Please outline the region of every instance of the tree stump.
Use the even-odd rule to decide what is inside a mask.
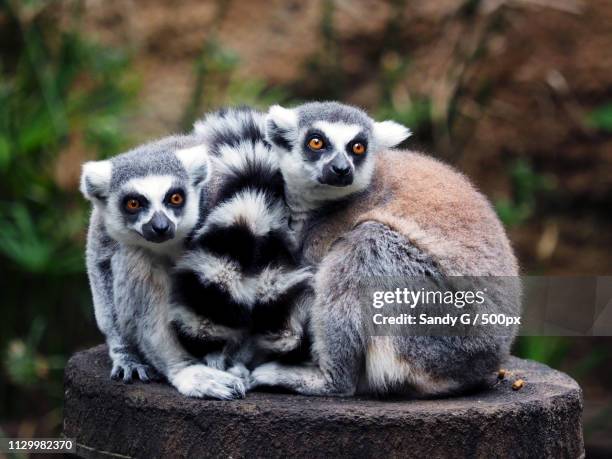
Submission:
[[[109,379],[110,363],[105,345],[73,355],[68,363],[65,375],[64,435],[77,440],[77,453],[84,457],[233,457],[322,457],[483,457],[583,457],[584,453],[581,419],[582,409],[582,393],[576,382],[568,376],[541,364],[512,357],[504,366],[508,370],[506,377],[480,392],[453,398],[429,400],[380,400],[362,397],[345,398],[307,397],[290,394],[257,392],[248,394],[244,400],[228,401],[204,400],[184,397],[168,384],[136,382],[129,385]],[[526,382],[520,390],[513,390],[512,383],[519,378]]]

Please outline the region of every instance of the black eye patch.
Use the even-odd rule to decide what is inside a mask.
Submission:
[[[353,159],[355,166],[365,159],[368,151],[368,141],[366,136],[360,133],[352,140],[346,144],[346,151]],[[353,149],[356,144],[361,144],[365,149],[363,153],[359,154],[355,153]]]
[[[120,202],[120,211],[128,221],[133,222],[137,220],[139,215],[142,211],[147,209],[149,205],[149,201],[142,195],[135,192],[131,192],[124,195],[119,202]]]
[[[169,189],[164,198],[164,205],[167,207],[177,216],[181,215],[184,209],[186,202],[186,194],[184,189],[180,186],[176,186]]]
[[[180,206],[184,205],[186,197],[185,190],[181,187],[173,187],[169,189],[164,198],[164,203],[176,206],[180,205]],[[173,200],[177,195],[182,199],[181,203],[173,202]]]
[[[317,160],[320,154],[324,153],[330,150],[333,146],[330,141],[328,137],[321,131],[317,129],[310,129],[305,135],[303,147],[306,154],[307,159],[313,160]],[[319,139],[324,143],[320,149],[314,149],[309,145],[311,141],[316,138]]]

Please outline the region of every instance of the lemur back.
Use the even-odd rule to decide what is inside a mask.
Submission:
[[[208,356],[207,362],[219,367],[225,367],[228,359],[235,363],[250,364],[255,357],[256,337],[285,331],[295,299],[307,286],[310,275],[309,269],[298,267],[293,255],[293,243],[288,230],[288,212],[284,200],[284,182],[275,157],[270,152],[269,145],[264,139],[264,114],[248,109],[227,109],[209,115],[196,125],[196,131],[212,149],[219,172],[214,187],[216,191],[203,225],[197,232],[191,243],[191,249],[179,263],[174,280],[174,298],[176,312],[173,323],[181,340],[196,356]]]

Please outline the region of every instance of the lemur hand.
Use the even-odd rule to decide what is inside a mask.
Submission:
[[[262,350],[272,353],[279,354],[286,354],[298,348],[302,340],[303,336],[302,330],[291,330],[287,329],[274,333],[268,333],[257,336],[256,341],[257,347]]]
[[[139,357],[132,353],[125,351],[126,352],[115,353],[112,357],[113,364],[110,376],[114,380],[123,380],[124,383],[128,384],[132,382],[135,375],[143,382],[147,382],[161,379],[161,377],[153,367],[143,362]]]

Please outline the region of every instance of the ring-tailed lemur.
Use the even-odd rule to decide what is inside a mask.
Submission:
[[[93,204],[87,240],[86,258],[97,324],[106,337],[112,363],[111,378],[131,382],[135,372],[142,381],[148,381],[157,370],[184,395],[232,398],[245,394],[243,381],[233,375],[198,363],[180,344],[170,326],[170,271],[175,260],[182,253],[185,240],[198,224],[201,204],[205,208],[207,198],[206,181],[211,172],[209,156],[195,136],[177,136],[150,143],[108,160],[84,163],[81,181],[81,191]]]
[[[313,366],[288,366],[272,362],[256,368],[251,374],[251,388],[263,385],[281,386],[304,394],[345,396],[358,392],[373,393],[401,392],[421,396],[445,394],[463,390],[480,384],[489,377],[509,351],[513,336],[368,336],[360,294],[368,289],[367,281],[377,278],[393,279],[425,276],[449,280],[451,276],[517,276],[517,263],[503,228],[487,200],[460,173],[433,159],[413,152],[387,150],[408,137],[408,130],[392,122],[376,123],[359,110],[336,103],[310,103],[291,110],[276,106],[270,108],[267,121],[267,136],[278,155],[286,186],[286,194],[305,262],[318,266],[314,282],[315,297],[310,309],[310,325],[314,362]],[[516,315],[520,312],[519,285],[514,289],[488,292],[493,299],[482,312],[503,312]]]
[[[288,210],[284,202],[284,183],[276,160],[264,138],[264,114],[247,108],[231,108],[210,114],[195,125],[195,132],[211,150],[218,172],[215,176],[215,191],[210,200],[210,211],[191,243],[191,248],[178,263],[174,283],[175,310],[173,324],[185,345],[194,354],[203,356],[209,365],[243,376],[248,372],[246,366],[252,366],[269,352],[285,353],[301,343],[294,335],[289,333],[288,321],[295,303],[306,289],[312,275],[309,269],[298,267],[293,257],[293,246],[288,229]]]

